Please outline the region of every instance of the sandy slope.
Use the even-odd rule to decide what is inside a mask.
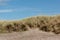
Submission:
[[[56,35],[52,33],[48,33],[40,31],[36,29],[34,30],[32,30],[24,32],[20,32],[16,33],[17,32],[13,33],[1,34],[0,35],[0,40],[60,40],[60,35]]]

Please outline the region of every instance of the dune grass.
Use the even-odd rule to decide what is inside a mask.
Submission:
[[[33,29],[38,28],[40,30],[47,32],[52,32],[56,34],[59,34],[60,32],[60,16],[34,16],[36,17],[32,17],[21,20],[15,21],[0,21],[0,33],[5,33],[9,32],[7,33],[12,32],[17,32],[28,31],[29,29]]]

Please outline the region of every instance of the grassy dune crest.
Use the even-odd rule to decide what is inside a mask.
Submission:
[[[18,21],[0,21],[0,33],[15,32],[17,32],[28,31],[29,29],[33,29],[37,28],[42,31],[48,32],[52,32],[56,34],[59,34],[60,32],[60,16],[35,16],[37,17],[32,17]]]

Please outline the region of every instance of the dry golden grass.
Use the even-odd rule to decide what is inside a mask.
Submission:
[[[0,21],[0,33],[13,32],[17,32],[28,31],[30,29],[40,28],[38,29],[46,32],[52,32],[58,34],[60,33],[60,16],[35,16],[37,17],[32,17],[28,18],[18,21]]]

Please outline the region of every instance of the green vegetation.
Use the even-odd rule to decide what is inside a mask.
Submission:
[[[34,17],[28,18],[18,21],[0,21],[0,33],[15,32],[28,31],[29,29],[33,29],[38,28],[40,30],[47,32],[52,32],[58,34],[60,33],[60,16],[38,16]]]

